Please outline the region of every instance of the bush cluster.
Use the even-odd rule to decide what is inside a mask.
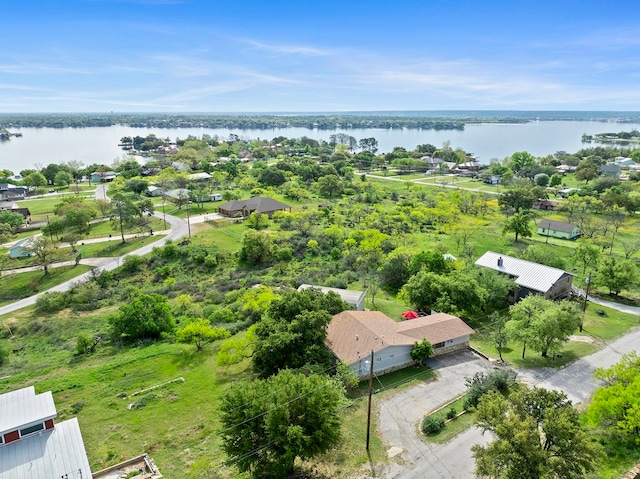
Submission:
[[[480,398],[489,391],[496,391],[504,394],[514,382],[517,374],[515,371],[508,369],[496,369],[488,373],[477,372],[472,378],[467,378],[465,382],[468,389],[464,404],[464,409],[467,410],[472,407],[477,406]]]

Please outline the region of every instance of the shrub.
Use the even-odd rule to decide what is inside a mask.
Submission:
[[[475,374],[472,378],[466,378],[465,383],[469,389],[464,404],[465,410],[477,406],[480,397],[491,390],[496,391],[501,393],[505,393],[514,381],[517,374],[515,371],[506,369],[496,369],[487,374],[479,372]]]
[[[447,412],[446,414],[446,418],[449,419],[453,419],[457,414],[455,407],[451,407]]]
[[[421,425],[421,429],[424,434],[435,434],[443,430],[445,426],[445,422],[443,418],[437,415],[429,415],[424,418]]]
[[[38,313],[48,313],[59,312],[67,306],[67,299],[65,294],[60,292],[50,292],[52,293],[47,293],[37,298],[35,307]]]
[[[76,344],[76,354],[81,355],[86,354],[89,350],[93,343],[92,339],[88,335],[84,333],[80,333],[77,337]]]
[[[135,255],[128,255],[124,257],[124,259],[121,268],[122,271],[128,273],[133,273],[138,271],[143,262],[143,258],[139,256]]]
[[[9,348],[8,348],[0,342],[0,366],[2,366],[8,359],[10,353]]]

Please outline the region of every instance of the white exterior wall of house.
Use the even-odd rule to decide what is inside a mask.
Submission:
[[[402,345],[390,346],[374,353],[374,374],[378,375],[395,370],[401,369],[413,363],[410,354],[413,346]],[[371,351],[363,351],[359,360],[349,366],[360,379],[368,376],[370,371],[370,366],[368,362],[371,356]]]

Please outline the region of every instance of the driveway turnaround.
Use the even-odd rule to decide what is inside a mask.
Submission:
[[[429,364],[438,374],[438,380],[417,385],[382,401],[380,408],[380,431],[389,447],[398,447],[403,450],[401,454],[402,461],[391,464],[384,477],[396,479],[414,479],[427,477],[431,479],[468,479],[477,477],[474,472],[475,464],[471,456],[471,445],[488,443],[491,439],[489,434],[483,435],[479,429],[471,428],[445,444],[430,444],[422,440],[419,430],[421,420],[425,413],[434,409],[449,398],[454,398],[465,391],[464,378],[472,376],[476,371],[486,371],[492,369],[491,364],[474,356],[471,352],[461,353],[459,359],[452,354],[452,358],[428,360]],[[599,386],[592,373],[599,367],[608,367],[619,361],[622,355],[640,349],[640,328],[635,328],[629,333],[606,345],[603,349],[559,369],[545,368],[518,371],[518,380],[532,385],[565,392],[570,400],[577,403],[587,400]]]

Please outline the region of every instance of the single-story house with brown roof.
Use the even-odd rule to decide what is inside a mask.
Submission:
[[[349,366],[360,379],[369,375],[371,353],[373,349],[374,361],[374,374],[382,374],[401,369],[414,364],[410,354],[415,343],[427,339],[434,346],[434,356],[468,348],[470,335],[474,333],[473,329],[457,317],[443,313],[439,313],[397,323],[380,311],[354,311],[348,310],[335,315],[327,328],[327,336],[325,343],[332,351],[334,355]]]
[[[230,217],[240,216],[247,217],[253,212],[258,212],[266,214],[270,217],[277,211],[291,210],[290,206],[273,199],[257,196],[246,200],[233,200],[223,204],[218,207],[218,212],[223,215]]]

